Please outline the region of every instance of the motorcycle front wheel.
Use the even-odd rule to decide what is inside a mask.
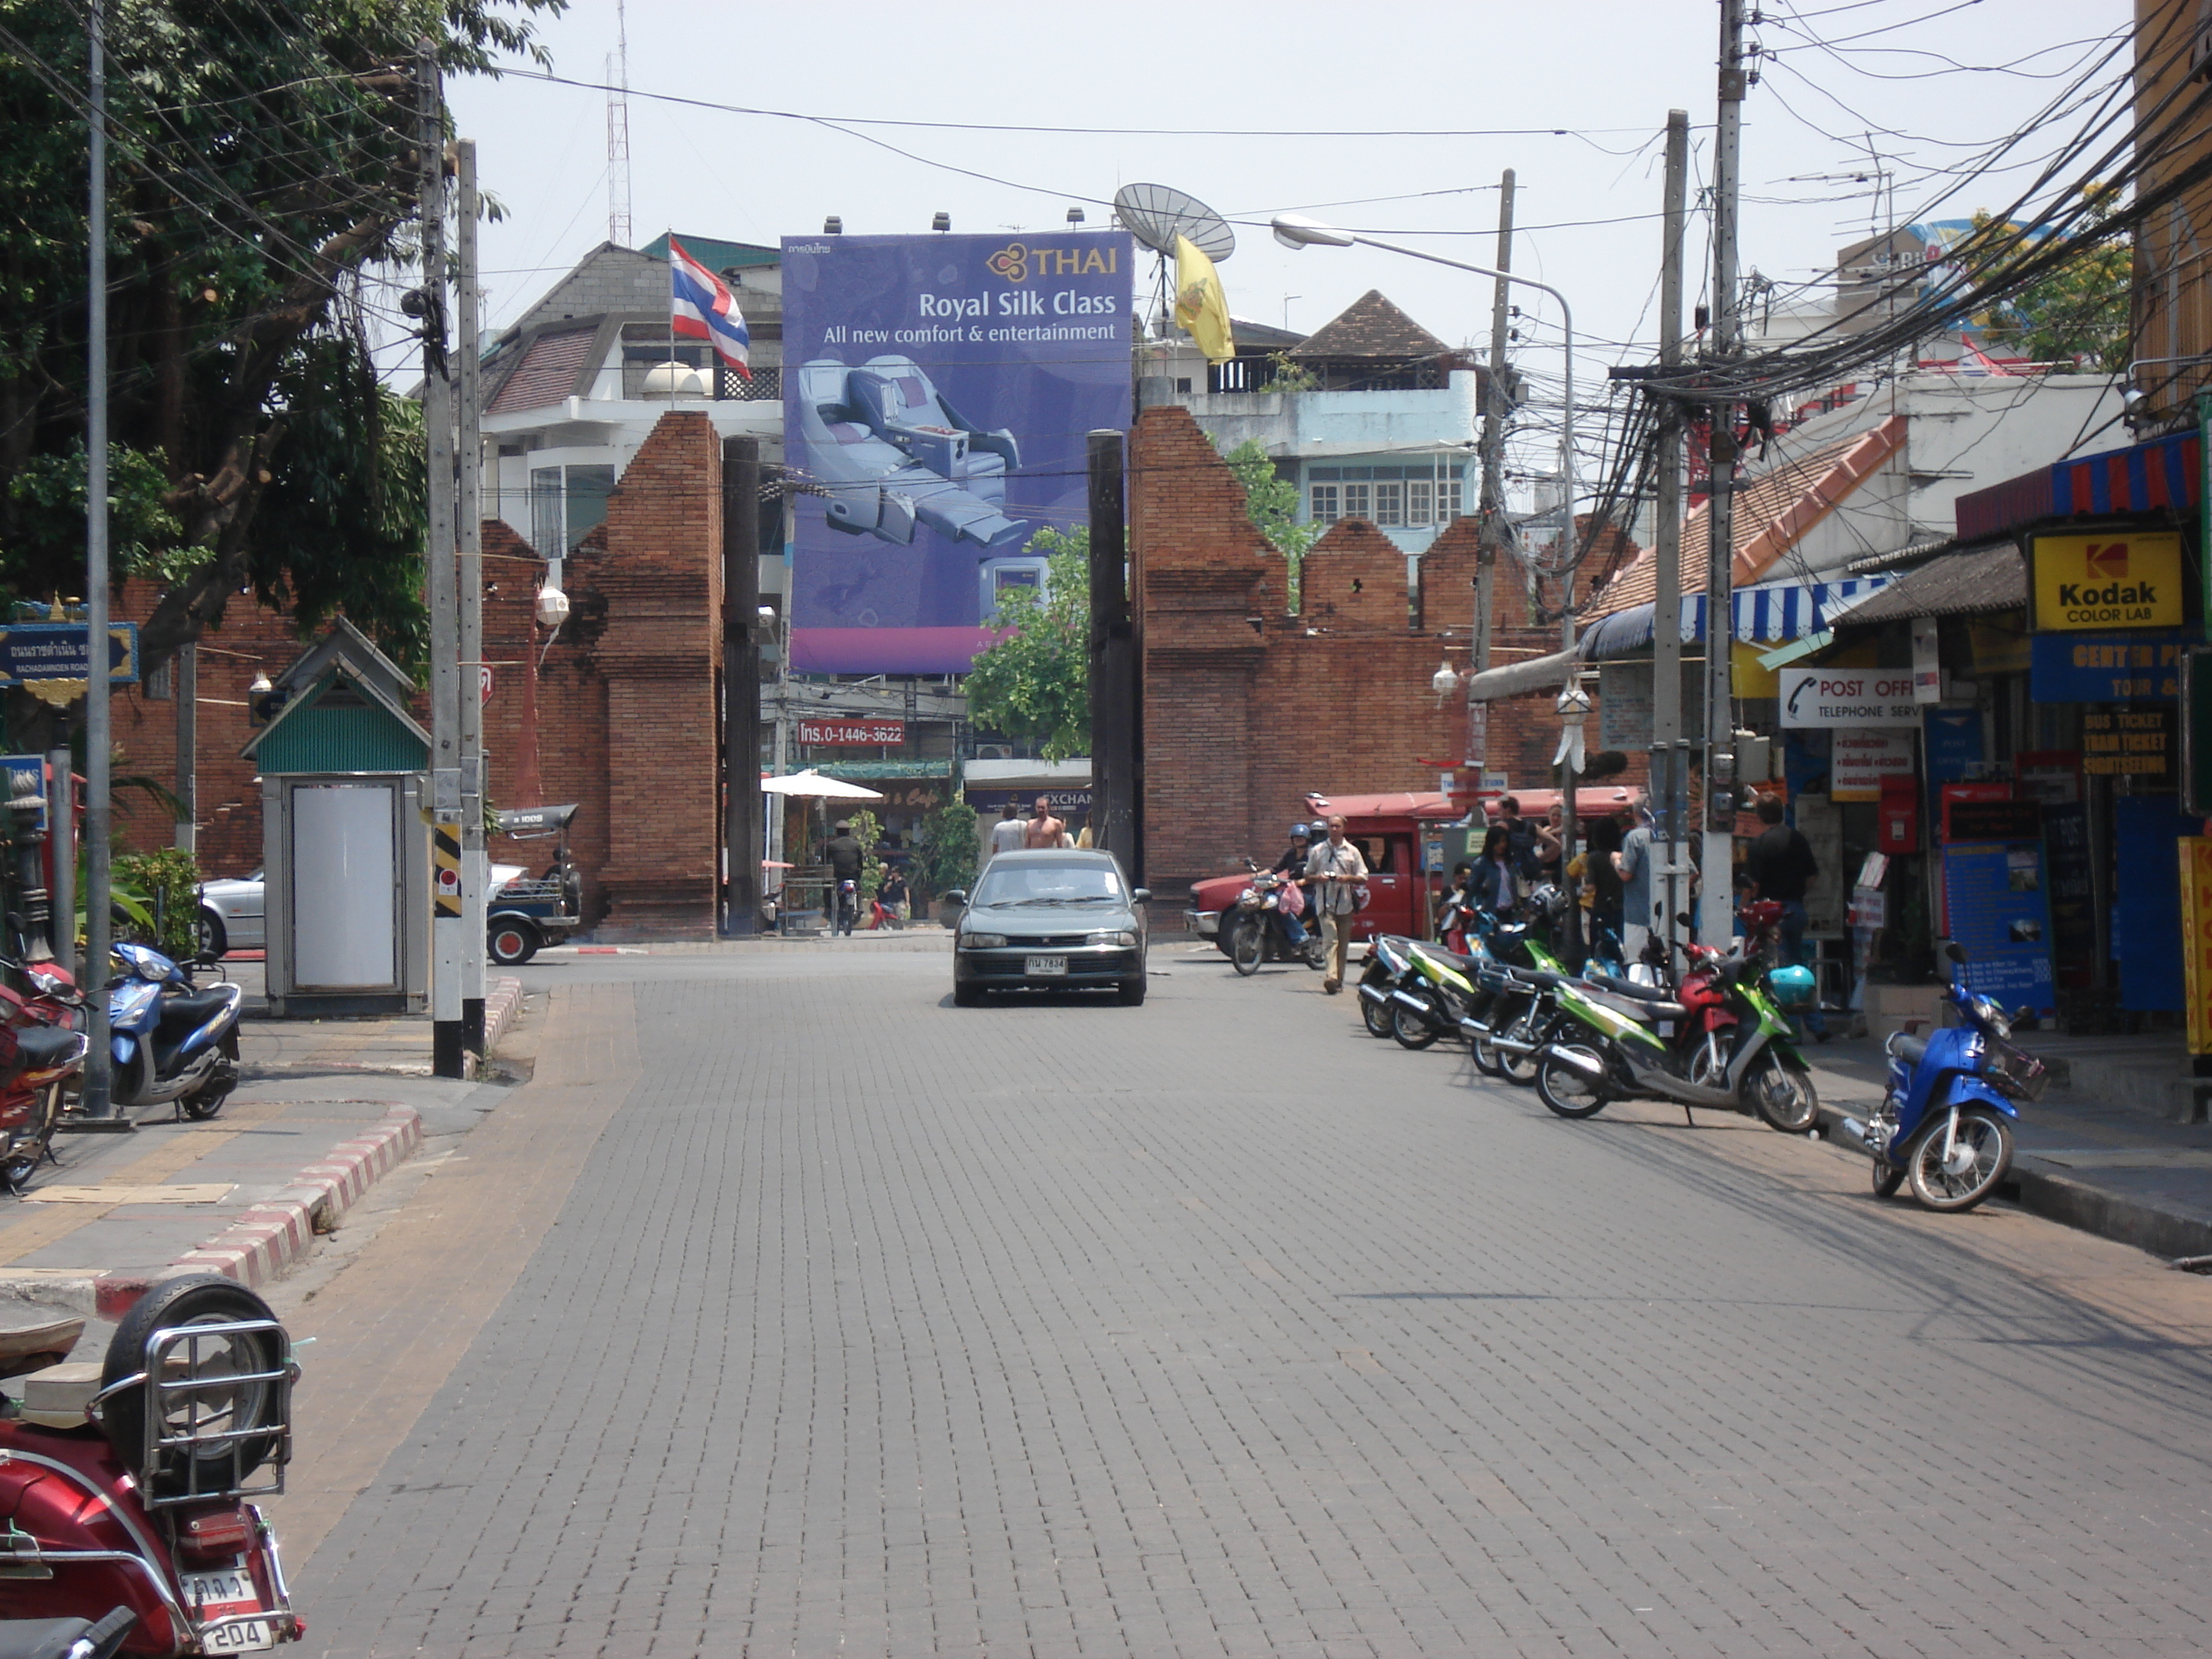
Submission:
[[[1905,1172],[1880,1158],[1871,1159],[1871,1177],[1873,1191],[1878,1198],[1887,1199],[1894,1195],[1905,1179]]]
[[[1498,1050],[1500,1076],[1504,1079],[1523,1088],[1536,1083],[1541,1063],[1532,1047],[1531,1052],[1517,1053],[1508,1050]],[[1540,1041],[1542,1022],[1533,1007],[1510,1027],[1504,1035],[1515,1042],[1534,1045]]]
[[[1585,1119],[1600,1112],[1609,1101],[1601,1081],[1557,1058],[1547,1055],[1540,1059],[1535,1085],[1541,1102],[1554,1114],[1568,1119]],[[1557,1045],[1565,1053],[1602,1064],[1602,1057],[1589,1046],[1581,1044]]]
[[[1908,1154],[1906,1173],[1916,1199],[1926,1207],[1946,1212],[1960,1212],[1977,1206],[1993,1191],[2009,1167],[2013,1152],[2012,1134],[2002,1117],[1984,1108],[1967,1108],[1959,1112],[1955,1138],[1947,1157],[1945,1127],[1941,1121],[1918,1140]]]
[[[1743,1084],[1743,1093],[1756,1115],[1778,1132],[1802,1135],[1814,1128],[1819,1121],[1818,1097],[1809,1075],[1785,1065],[1778,1055],[1770,1051],[1759,1057]]]
[[[1423,1001],[1424,1012],[1419,1012],[1394,1000],[1389,1006],[1392,1026],[1392,1035],[1401,1046],[1411,1050],[1424,1049],[1435,1042],[1439,1036],[1434,1019],[1434,1000],[1431,993],[1413,991],[1413,995]]]
[[[1251,976],[1258,971],[1265,954],[1265,936],[1261,921],[1255,917],[1238,921],[1231,943],[1231,957],[1235,971],[1241,976]]]

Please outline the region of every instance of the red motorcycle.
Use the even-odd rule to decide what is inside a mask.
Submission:
[[[0,957],[0,966],[21,975],[31,988],[22,993],[0,980],[0,1188],[16,1194],[49,1153],[70,1080],[81,1072],[88,1041],[79,1029],[85,1003],[64,969],[54,962],[17,963]]]
[[[101,1366],[53,1364],[9,1383],[0,1431],[0,1582],[6,1584],[0,1656],[77,1651],[40,1645],[57,1621],[100,1620],[112,1639],[112,1620],[126,1610],[136,1622],[117,1646],[82,1650],[167,1656],[264,1650],[304,1636],[305,1623],[291,1608],[271,1529],[252,1499],[281,1492],[290,1449],[289,1398],[297,1371],[288,1335],[259,1297],[228,1279],[202,1273],[154,1285],[119,1325]]]

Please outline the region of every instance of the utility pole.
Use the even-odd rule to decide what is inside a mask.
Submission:
[[[759,787],[760,660],[759,583],[761,481],[758,438],[748,434],[728,437],[723,442],[723,656],[726,902],[724,936],[752,937],[759,930],[763,793]]]
[[[1705,944],[1724,945],[1733,929],[1732,840],[1735,805],[1731,666],[1734,475],[1736,460],[1735,402],[1723,396],[1711,404],[1709,548],[1705,641],[1705,823],[1702,854],[1701,938]],[[1744,0],[1721,0],[1717,131],[1714,166],[1712,359],[1725,375],[1739,352],[1737,228],[1741,107],[1747,82],[1743,58]]]
[[[1095,838],[1098,846],[1113,851],[1133,884],[1143,882],[1138,775],[1137,686],[1127,570],[1123,435],[1108,428],[1088,434],[1091,630],[1089,641],[1093,743]]]
[[[430,622],[431,769],[432,805],[434,1073],[446,1078],[465,1076],[462,975],[465,924],[462,887],[462,776],[458,726],[459,653],[455,559],[456,484],[453,387],[447,351],[442,101],[440,75],[431,44],[426,40],[417,49],[418,150],[423,279],[410,310],[420,318],[423,340],[428,514],[425,558],[426,606]]]
[[[1494,281],[1489,368],[1480,441],[1479,514],[1480,526],[1470,673],[1479,673],[1489,668],[1496,558],[1504,541],[1503,448],[1509,408],[1506,387],[1510,319],[1510,283],[1503,274]],[[1516,174],[1510,168],[1502,173],[1496,267],[1500,273],[1510,272]],[[1477,744],[1478,735],[1486,740],[1486,705],[1469,700],[1469,760],[1486,762],[1486,744]]]
[[[485,759],[483,738],[483,676],[481,536],[483,447],[481,434],[480,311],[475,142],[463,139],[458,148],[456,329],[459,475],[458,523],[459,663],[457,706],[460,752],[463,927],[462,1015],[464,1046],[480,1058],[484,1054],[489,862],[484,827]]]
[[[107,229],[104,0],[92,0],[88,13],[89,125],[88,388],[86,793],[85,802],[87,948],[82,983],[88,988],[88,1047],[82,1087],[82,1119],[88,1124],[127,1130],[134,1125],[113,1115],[107,998],[99,988],[108,981],[111,940],[111,765],[108,502],[109,394],[106,243]],[[73,917],[64,910],[58,930],[66,939]]]
[[[174,745],[177,760],[177,790],[180,815],[174,827],[173,846],[179,850],[196,854],[198,803],[197,778],[197,645],[190,642],[179,647],[172,660],[171,679],[174,701]]]
[[[1676,845],[1685,829],[1678,814],[1686,781],[1688,744],[1683,741],[1680,666],[1680,541],[1684,423],[1680,400],[1670,395],[1659,398],[1655,473],[1656,502],[1653,717],[1650,776],[1655,812],[1656,928],[1665,940],[1669,966],[1675,963],[1682,900]],[[1666,140],[1662,281],[1659,314],[1659,362],[1662,378],[1674,377],[1681,365],[1688,130],[1687,112],[1678,109],[1668,112]],[[1649,927],[1656,919],[1650,915],[1628,920]]]

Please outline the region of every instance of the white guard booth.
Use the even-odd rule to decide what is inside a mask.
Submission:
[[[243,751],[260,766],[263,803],[268,1002],[276,1018],[422,1012],[429,989],[430,836],[423,818],[429,738],[405,708],[411,682],[351,624],[340,619],[328,635],[280,677],[270,701],[280,706]]]

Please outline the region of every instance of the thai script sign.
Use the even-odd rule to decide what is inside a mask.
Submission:
[[[1875,801],[1881,799],[1883,778],[1893,775],[1911,776],[1914,769],[1913,743],[1910,735],[1881,731],[1838,732],[1832,740],[1830,797],[1836,801]]]
[[[88,680],[86,624],[52,623],[0,625],[0,685],[15,685],[43,681],[76,682],[81,686]],[[135,683],[138,678],[138,630],[136,623],[120,623],[109,625],[109,679],[112,684]]]
[[[2162,532],[2135,535],[2047,536],[2033,538],[2031,562],[2032,626],[2038,632],[2177,627],[2184,622],[2182,545],[2179,533]]]
[[[1838,669],[1785,669],[1779,672],[1778,683],[1782,726],[1796,729],[1920,726],[1923,711],[1916,697],[1913,675],[1909,672]]]

